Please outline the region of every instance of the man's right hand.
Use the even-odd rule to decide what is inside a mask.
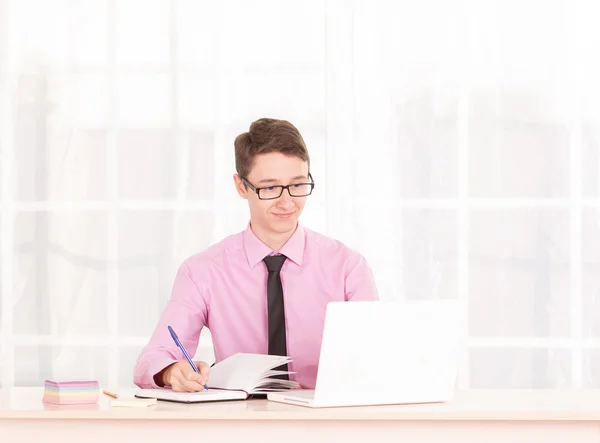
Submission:
[[[210,367],[207,363],[200,361],[195,361],[196,367],[199,369],[200,373],[195,372],[187,360],[182,360],[169,366],[163,370],[162,379],[165,386],[170,386],[174,392],[193,392],[204,391],[204,387],[208,380],[208,376],[210,371]]]

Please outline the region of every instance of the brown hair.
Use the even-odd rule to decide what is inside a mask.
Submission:
[[[310,161],[308,151],[305,143],[298,129],[288,121],[268,118],[262,118],[255,121],[251,124],[248,132],[245,132],[237,136],[234,143],[236,171],[240,177],[246,178],[252,169],[255,157],[261,154],[273,152],[278,152],[288,156],[296,157],[307,162],[310,168]]]

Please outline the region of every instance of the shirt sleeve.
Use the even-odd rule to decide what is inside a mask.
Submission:
[[[345,279],[345,297],[346,301],[378,301],[379,298],[373,274],[366,260],[361,254],[355,253],[350,261]]]
[[[188,265],[184,262],[178,270],[173,286],[171,297],[161,316],[148,344],[141,351],[134,369],[134,383],[141,388],[158,388],[154,376],[171,364],[185,358],[182,351],[175,344],[167,328],[169,324],[177,334],[181,342],[190,356],[194,355],[197,348],[201,331],[207,321],[207,305],[202,293],[197,284],[193,281],[191,271]]]

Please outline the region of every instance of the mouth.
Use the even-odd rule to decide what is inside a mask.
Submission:
[[[273,215],[278,218],[283,219],[288,219],[292,217],[295,213],[296,212],[290,212],[288,213],[274,213]]]

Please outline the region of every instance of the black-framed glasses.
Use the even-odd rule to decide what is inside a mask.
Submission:
[[[257,187],[251,184],[247,179],[240,177],[243,183],[255,192],[256,192],[260,200],[270,200],[279,198],[286,188],[290,196],[295,197],[301,197],[310,195],[314,188],[314,181],[310,172],[308,178],[309,176],[310,183],[295,183],[287,185],[275,185],[263,187]]]

